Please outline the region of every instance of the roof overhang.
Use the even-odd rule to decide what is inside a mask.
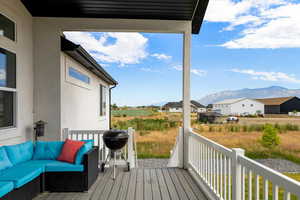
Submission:
[[[199,33],[207,7],[209,0],[148,0],[146,1],[134,0],[64,0],[20,0],[34,17],[59,17],[82,18],[95,18],[138,19],[161,20],[192,21],[192,33],[197,34]]]
[[[90,71],[110,85],[116,85],[119,83],[111,77],[98,63],[94,60],[86,50],[79,45],[77,45],[61,36],[61,50],[78,62]]]

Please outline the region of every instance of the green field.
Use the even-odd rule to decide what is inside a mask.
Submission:
[[[153,115],[153,111],[149,110],[112,110],[112,115],[115,117],[124,117],[128,116],[129,117],[144,116],[148,116]]]

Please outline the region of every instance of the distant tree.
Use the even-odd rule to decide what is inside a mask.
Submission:
[[[116,103],[112,104],[114,105],[111,105],[112,110],[118,110],[118,107]]]
[[[209,104],[208,103],[207,108],[213,108],[213,104]]]
[[[257,115],[261,115],[262,113],[262,111],[261,110],[257,110],[256,113]]]

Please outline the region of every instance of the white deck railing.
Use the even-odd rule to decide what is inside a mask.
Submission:
[[[106,130],[71,130],[67,128],[66,127],[63,131],[62,136],[62,140],[64,140],[67,138],[74,140],[93,140],[94,142],[94,146],[97,146],[99,149],[99,164],[100,164],[105,161],[107,155],[109,151],[107,147],[105,145],[103,139],[103,135]],[[130,167],[132,168],[137,167],[137,160],[135,150],[135,144],[134,133],[135,133],[134,129],[130,128],[128,128],[129,139],[127,144],[122,150],[126,160],[130,163]]]
[[[210,199],[237,200],[261,200],[259,199],[268,200],[272,196],[273,200],[285,199],[284,200],[296,199],[300,200],[300,183],[259,163],[244,156],[244,150],[240,149],[229,149],[198,134],[191,131],[189,135],[189,168],[190,172],[196,179]]]

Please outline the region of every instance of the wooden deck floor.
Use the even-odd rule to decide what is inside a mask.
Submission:
[[[125,172],[121,169],[118,170],[116,181],[112,179],[112,170],[108,170],[104,173],[100,173],[96,182],[88,192],[82,193],[43,193],[33,200],[207,200],[200,189],[186,170],[174,168],[168,168],[144,169],[134,169],[129,172]]]

